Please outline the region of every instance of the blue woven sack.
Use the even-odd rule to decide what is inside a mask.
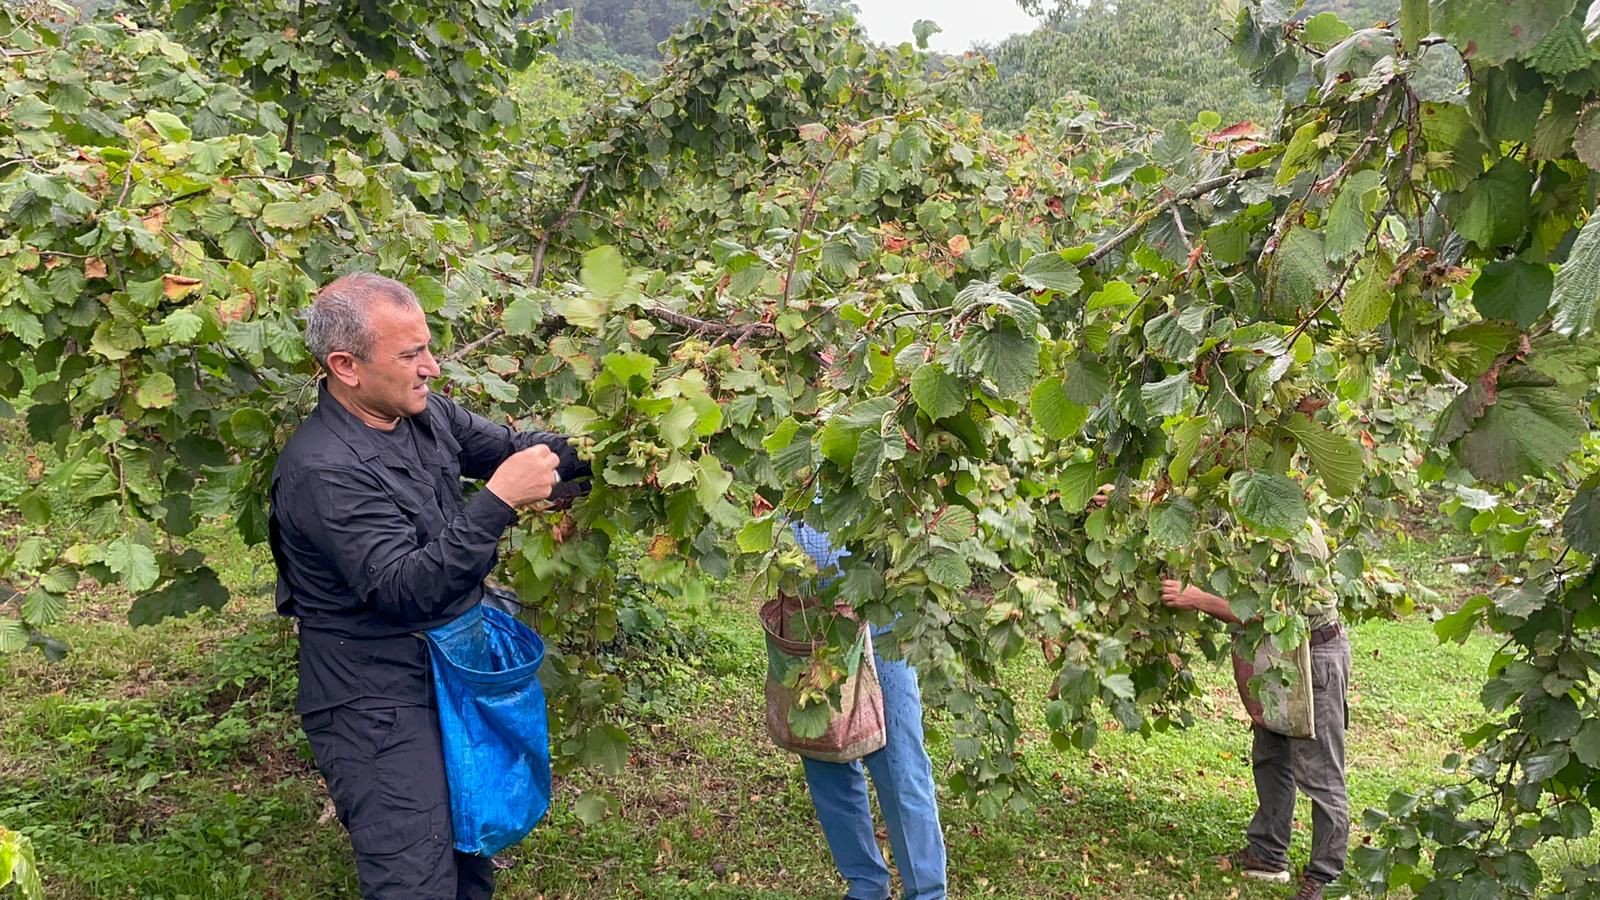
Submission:
[[[456,850],[487,857],[522,840],[548,811],[551,795],[550,753],[546,704],[537,673],[544,655],[544,644],[536,633],[512,615],[481,604],[451,622],[423,633],[428,641],[439,715]]]

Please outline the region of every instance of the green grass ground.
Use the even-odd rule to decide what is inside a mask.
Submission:
[[[327,804],[292,715],[294,638],[270,610],[270,563],[219,534],[205,539],[225,562],[224,579],[240,598],[224,612],[135,631],[122,624],[126,599],[110,593],[79,604],[61,634],[77,651],[60,665],[31,654],[0,659],[0,821],[34,839],[54,898],[353,897],[349,847]],[[842,892],[813,819],[797,760],[770,747],[762,729],[763,646],[751,610],[726,602],[698,613],[699,623],[719,637],[705,674],[676,684],[657,705],[673,712],[643,733],[625,776],[558,781],[555,810],[527,841],[506,855],[503,897],[830,897]],[[1038,809],[992,822],[954,803],[944,807],[954,897],[1275,897],[1288,891],[1240,884],[1215,870],[1209,859],[1236,846],[1252,808],[1248,734],[1226,671],[1208,667],[1195,727],[1146,739],[1109,730],[1092,753],[1052,750],[1041,730],[1027,735],[1027,760],[1051,787]],[[1381,804],[1390,791],[1427,782],[1479,707],[1474,696],[1491,649],[1482,639],[1441,649],[1424,618],[1352,628],[1355,663],[1351,692],[1350,775],[1353,809]],[[598,825],[582,826],[570,807],[581,789],[605,788],[620,800],[620,811]],[[1024,663],[1013,674],[1029,709],[1024,721],[1039,722],[1046,680],[1042,668]],[[929,719],[936,767],[949,758],[939,719]],[[1303,800],[1294,853],[1303,862],[1310,833]]]

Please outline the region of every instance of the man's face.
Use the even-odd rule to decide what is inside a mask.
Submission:
[[[385,418],[416,416],[426,410],[429,389],[428,382],[439,375],[440,369],[429,348],[431,337],[424,314],[420,308],[379,301],[368,308],[370,331],[374,339],[367,360],[355,359],[354,366],[359,382],[353,393],[356,400],[370,412]]]

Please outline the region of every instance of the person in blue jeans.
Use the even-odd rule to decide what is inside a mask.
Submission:
[[[883,698],[886,732],[886,746],[857,761],[836,763],[802,757],[808,789],[837,870],[848,884],[846,900],[887,900],[890,896],[890,873],[877,842],[865,774],[871,772],[906,900],[943,900],[946,896],[946,852],[939,821],[931,763],[925,748],[917,673],[904,661],[888,661],[874,651]],[[800,522],[790,523],[798,545],[817,563],[822,587],[837,577],[847,550],[834,547],[827,535]],[[889,639],[892,624],[871,629],[874,643]]]

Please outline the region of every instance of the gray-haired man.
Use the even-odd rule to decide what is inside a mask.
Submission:
[[[482,580],[495,566],[498,540],[522,506],[550,497],[558,487],[569,494],[588,469],[559,435],[515,431],[480,418],[428,389],[440,371],[431,353],[429,328],[416,296],[402,284],[374,274],[341,277],[321,290],[308,316],[307,344],[325,371],[317,405],[280,454],[272,475],[270,541],[278,570],[277,609],[300,620],[299,714],[338,815],[351,837],[363,896],[372,900],[450,900],[491,897],[495,872],[492,860],[455,852],[439,728],[425,645],[414,634],[452,620],[483,600]],[[484,489],[465,499],[461,478],[486,479]]]

